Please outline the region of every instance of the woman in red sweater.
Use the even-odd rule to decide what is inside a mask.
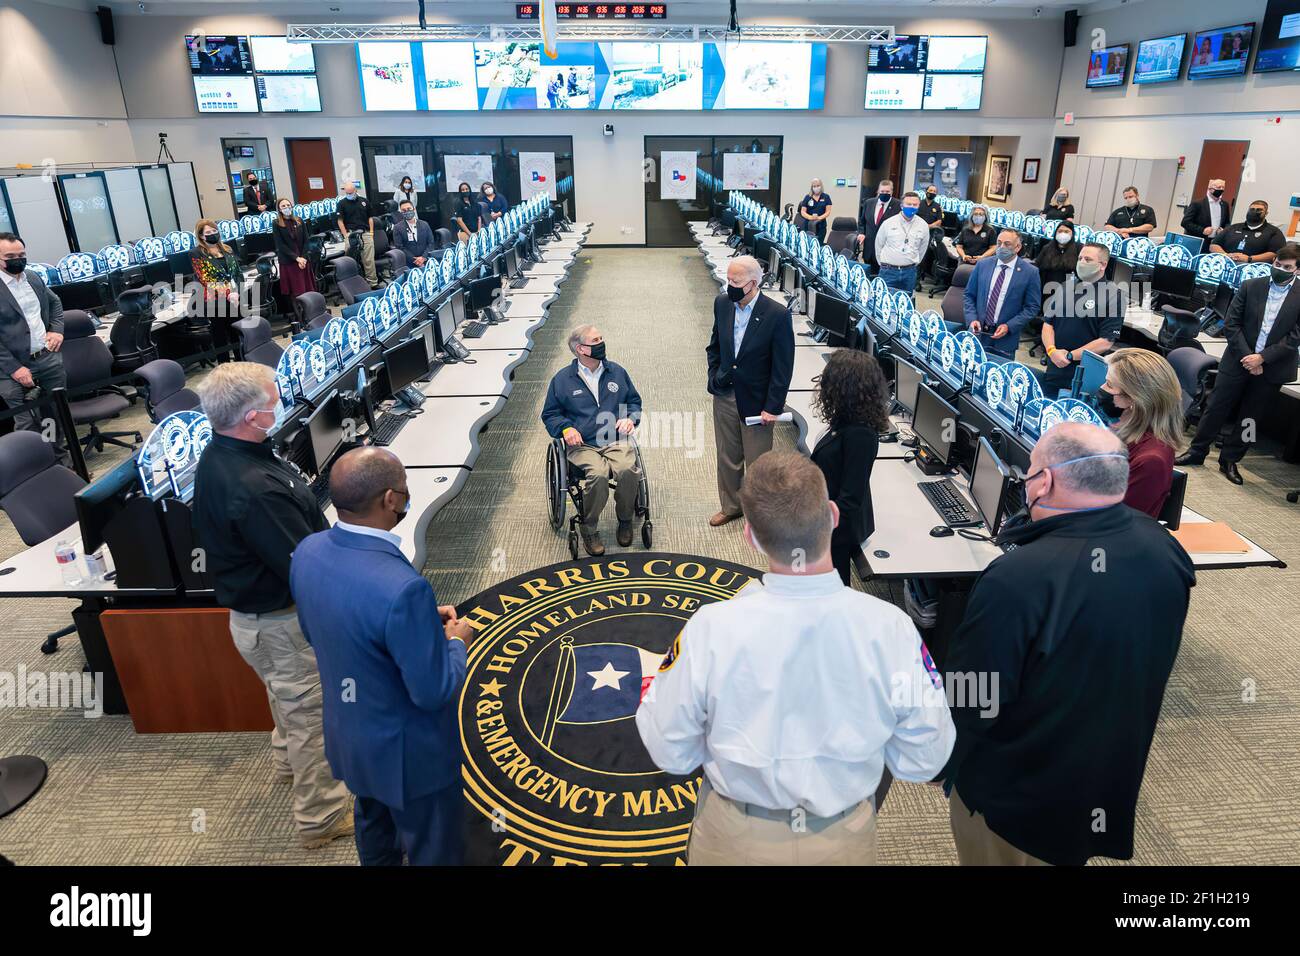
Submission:
[[[1130,467],[1126,504],[1153,517],[1158,516],[1168,497],[1172,483],[1173,461],[1185,445],[1181,387],[1170,364],[1158,353],[1136,348],[1114,351],[1108,358],[1109,370],[1100,392],[1102,410],[1119,419],[1112,428],[1128,448]]]

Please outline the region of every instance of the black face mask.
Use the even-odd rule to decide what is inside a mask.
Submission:
[[[1288,285],[1295,279],[1296,273],[1284,270],[1274,265],[1270,268],[1272,282],[1278,285]]]
[[[466,192],[462,192],[460,195],[462,203],[467,205],[470,201],[470,193]]]
[[[1224,190],[1220,189],[1214,189],[1216,190],[1211,190],[1210,194],[1213,198],[1218,199],[1222,197]]]
[[[730,301],[737,303],[744,299],[747,294],[743,286],[736,286],[728,283],[727,292]]]
[[[604,360],[606,355],[606,343],[602,342],[594,344],[588,346],[590,358],[597,360]]]
[[[1248,211],[1246,218],[1246,223],[1251,226],[1257,226],[1261,224],[1264,218],[1262,213],[1255,211]]]
[[[1121,409],[1115,402],[1115,397],[1109,392],[1100,388],[1096,394],[1099,408],[1109,419],[1115,420],[1122,416],[1124,409]]]
[[[203,241],[208,244],[216,244],[219,239],[219,234],[215,233],[210,233],[212,234],[205,233],[203,237]]]
[[[20,275],[26,270],[28,259],[24,256],[4,260],[4,267],[7,272],[13,275]]]

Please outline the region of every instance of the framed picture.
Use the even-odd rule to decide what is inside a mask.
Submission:
[[[1007,201],[1009,194],[1011,157],[1007,156],[990,155],[988,173],[986,178],[985,195],[986,199],[997,201]]]
[[[1023,183],[1037,183],[1039,178],[1040,158],[1025,159],[1022,177]]]

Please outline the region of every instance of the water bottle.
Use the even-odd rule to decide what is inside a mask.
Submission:
[[[67,540],[58,542],[56,549],[56,560],[60,567],[63,584],[69,587],[76,587],[82,583],[82,577],[77,558],[77,544]]]
[[[85,557],[88,578],[93,582],[103,582],[109,572],[103,546],[98,550],[92,553],[88,552]]]

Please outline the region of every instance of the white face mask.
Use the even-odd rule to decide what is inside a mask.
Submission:
[[[1056,235],[1057,242],[1062,245],[1068,244],[1072,238],[1072,234],[1068,232],[1058,232]]]

